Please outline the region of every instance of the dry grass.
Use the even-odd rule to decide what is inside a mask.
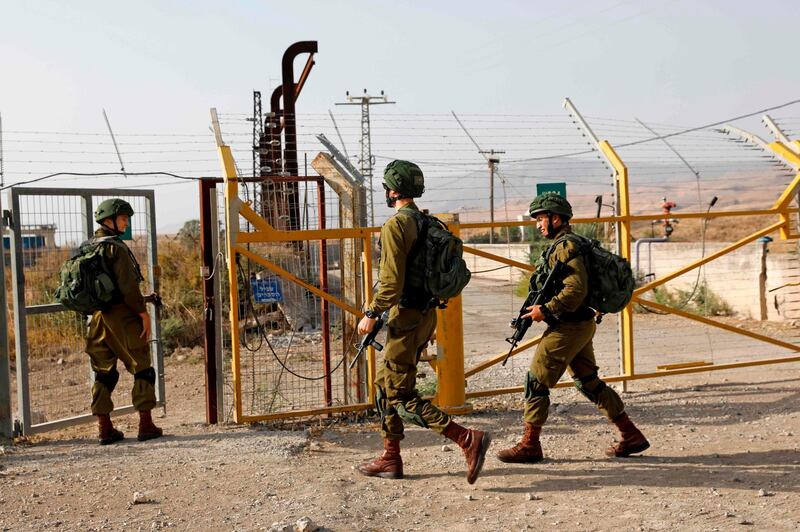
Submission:
[[[203,339],[202,318],[203,309],[199,250],[191,242],[166,238],[159,241],[159,262],[161,266],[161,295],[164,304],[161,311],[162,337],[165,349],[169,352],[178,347],[192,347],[198,345]],[[54,358],[72,352],[83,343],[83,318],[76,313],[70,312],[29,316],[27,335],[30,353],[41,358]],[[69,257],[71,250],[61,249],[39,256],[34,265],[25,269],[26,305],[50,304],[54,302],[53,294],[59,283],[58,271],[62,263]],[[11,271],[8,267],[5,272],[5,287],[8,300],[8,327],[10,355],[13,362],[16,353],[13,322],[12,283]]]

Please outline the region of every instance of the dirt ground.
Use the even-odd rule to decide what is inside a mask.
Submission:
[[[473,487],[466,483],[461,451],[431,431],[411,427],[402,446],[406,478],[395,481],[361,477],[353,466],[376,456],[381,446],[374,417],[365,422],[320,420],[276,426],[207,426],[203,421],[202,374],[202,365],[191,360],[167,363],[169,411],[156,420],[167,430],[164,439],[136,442],[134,416],[126,415],[115,420],[128,437],[120,444],[97,446],[93,426],[74,427],[18,443],[4,442],[0,454],[0,530],[153,530],[167,528],[191,530],[289,530],[302,516],[328,530],[513,530],[563,528],[579,530],[795,530],[800,528],[800,407],[798,385],[800,365],[790,364],[633,382],[624,396],[630,414],[650,439],[652,448],[636,459],[607,459],[602,451],[614,438],[611,428],[588,402],[571,389],[554,389],[550,419],[542,437],[547,460],[537,465],[510,465],[499,462],[493,453],[514,442],[520,431],[520,397],[508,396],[476,402],[474,414],[459,417],[464,424],[490,431],[495,438],[482,475]]]

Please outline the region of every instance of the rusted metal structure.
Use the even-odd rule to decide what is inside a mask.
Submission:
[[[284,53],[281,64],[282,84],[273,90],[270,100],[270,111],[262,128],[263,134],[257,143],[257,148],[260,161],[258,174],[264,182],[261,188],[261,214],[277,227],[284,227],[291,230],[297,230],[300,226],[299,196],[296,184],[287,182],[277,183],[269,176],[298,176],[296,102],[315,63],[314,58],[318,48],[316,41],[301,41],[290,45]],[[304,54],[309,54],[299,78],[295,81],[294,64],[295,59]],[[257,105],[254,97],[254,120],[261,120],[260,111],[260,93],[258,93]]]

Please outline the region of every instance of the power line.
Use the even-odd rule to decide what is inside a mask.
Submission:
[[[111,172],[82,173],[78,172],[59,172],[50,174],[33,179],[25,181],[18,182],[1,187],[0,190],[4,190],[23,185],[39,182],[53,178],[62,176],[85,177],[120,176],[141,176],[162,175],[184,180],[195,181],[212,178],[216,178],[216,176],[206,176],[200,177],[184,176],[168,172],[156,171],[151,172],[137,172],[133,173]]]

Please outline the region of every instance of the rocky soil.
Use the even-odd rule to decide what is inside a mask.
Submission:
[[[97,446],[93,426],[76,427],[16,442],[3,442],[0,452],[0,530],[156,530],[170,528],[185,530],[438,530],[534,530],[560,528],[578,530],[790,530],[800,529],[800,392],[797,387],[800,365],[789,364],[633,382],[624,396],[630,414],[652,442],[652,448],[636,459],[607,459],[602,451],[613,439],[613,430],[588,402],[571,389],[553,390],[551,416],[542,438],[547,461],[536,465],[511,466],[489,456],[481,477],[473,487],[465,483],[463,458],[458,448],[432,432],[410,427],[403,445],[406,479],[395,481],[361,477],[353,466],[374,457],[381,447],[375,420],[321,419],[302,424],[239,426],[206,426],[200,386],[181,386],[185,382],[202,383],[202,366],[189,358],[179,362],[174,358],[167,364],[168,410],[156,420],[167,430],[165,438],[137,443],[133,415],[115,420],[127,437],[121,444]],[[520,432],[519,397],[507,396],[475,403],[475,413],[459,418],[464,424],[493,432],[494,439],[490,454],[514,442]]]

